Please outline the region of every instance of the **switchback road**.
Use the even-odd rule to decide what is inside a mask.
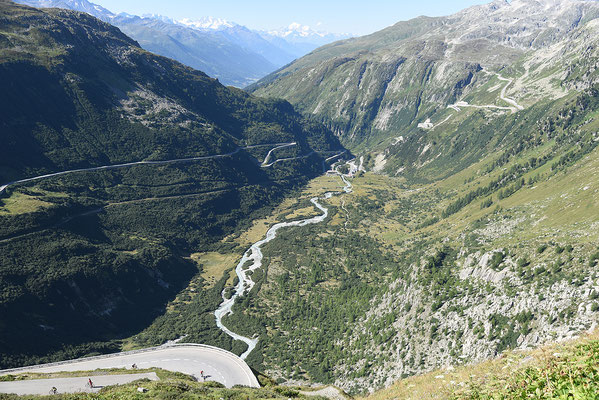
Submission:
[[[57,363],[25,367],[12,370],[0,370],[0,375],[13,374],[29,372],[44,373],[70,371],[92,371],[98,369],[121,368],[130,368],[134,364],[143,369],[156,367],[175,372],[180,372],[202,379],[201,372],[206,376],[206,380],[217,381],[228,387],[239,385],[254,387],[260,387],[257,379],[247,364],[237,356],[232,353],[215,347],[191,344],[178,344],[142,350],[74,360]],[[0,383],[0,392],[2,387],[4,383]]]

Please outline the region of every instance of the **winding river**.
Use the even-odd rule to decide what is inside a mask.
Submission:
[[[262,267],[263,255],[261,251],[262,246],[276,238],[277,232],[282,228],[320,223],[326,219],[328,215],[328,209],[323,206],[319,203],[319,199],[328,199],[335,195],[343,193],[350,193],[352,190],[352,185],[344,175],[335,170],[334,172],[339,175],[345,184],[342,192],[326,192],[322,198],[315,197],[310,200],[314,206],[320,210],[323,214],[313,217],[296,221],[278,223],[272,226],[267,232],[265,238],[255,243],[246,251],[236,267],[236,274],[239,279],[238,283],[234,289],[234,293],[228,300],[225,296],[225,291],[223,291],[223,301],[217,310],[215,311],[216,323],[221,330],[234,339],[242,341],[248,345],[247,350],[240,356],[243,360],[253,351],[258,342],[258,338],[251,338],[240,335],[228,329],[223,323],[222,319],[227,315],[232,314],[232,307],[237,299],[250,291],[254,287],[255,283],[251,278],[249,272]],[[248,267],[248,261],[251,262]]]

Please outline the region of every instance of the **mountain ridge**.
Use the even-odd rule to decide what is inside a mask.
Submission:
[[[207,18],[208,25],[187,20],[178,21],[168,17],[157,15],[138,16],[125,13],[117,14],[86,0],[17,0],[18,3],[44,8],[53,7],[71,9],[88,13],[106,22],[116,25],[128,35],[133,37],[147,50],[172,58],[221,80],[226,85],[244,87],[269,73],[314,49],[319,45],[340,38],[334,35],[315,36],[313,41],[308,36],[298,41],[287,40],[264,32],[251,30],[241,25],[224,20]]]
[[[527,62],[529,72],[520,71],[509,91],[522,90],[524,78],[542,96],[554,97],[560,89],[555,83],[549,83],[546,75],[551,70],[549,63],[562,64],[563,71],[569,59],[563,54],[555,60],[549,60],[543,53],[559,51],[556,46],[566,47],[569,39],[585,29],[599,14],[597,2],[572,0],[565,3],[525,1],[497,2],[469,8],[447,17],[422,17],[399,23],[376,33],[327,45],[279,70],[248,87],[248,91],[264,96],[284,97],[307,113],[313,114],[330,125],[348,145],[358,148],[363,144],[385,141],[412,131],[435,113],[443,114],[444,108],[476,91],[476,87],[489,79],[479,72],[485,67],[494,71],[510,70],[512,64]],[[554,72],[553,80],[559,79],[559,74]],[[536,52],[527,56],[527,50]]]

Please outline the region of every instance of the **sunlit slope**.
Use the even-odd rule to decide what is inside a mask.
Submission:
[[[557,399],[566,398],[593,399],[599,390],[599,381],[597,377],[599,345],[596,331],[589,334],[583,334],[580,338],[557,344],[550,344],[531,351],[511,351],[494,360],[456,368],[448,368],[401,380],[388,388],[363,398],[376,400],[397,399],[463,399]]]
[[[533,109],[506,115],[489,137],[497,139],[496,150],[456,171],[445,170],[433,183],[414,183],[395,177],[366,173],[353,179],[354,193],[329,200],[334,212],[325,226],[300,228],[285,233],[263,249],[268,270],[256,277],[257,287],[237,307],[227,323],[244,334],[260,334],[259,346],[247,361],[278,378],[335,384],[353,393],[389,385],[404,376],[427,372],[443,366],[481,362],[512,348],[527,348],[574,336],[592,327],[599,319],[599,278],[597,274],[599,207],[596,174],[599,167],[599,155],[596,145],[596,95],[590,90],[584,97],[560,100],[546,108],[556,114],[529,129],[526,121]],[[335,185],[335,176],[315,179],[295,207],[302,210],[320,186],[322,192]],[[508,132],[515,126],[514,132],[526,132],[527,142],[516,140]]]
[[[400,23],[368,36],[339,42],[320,48],[252,86],[250,90],[263,96],[282,97],[325,122],[352,149],[379,154],[379,162],[371,165],[392,175],[401,175],[406,170],[415,169],[432,159],[424,153],[418,162],[406,162],[406,154],[413,158],[426,148],[430,154],[446,153],[448,146],[454,145],[453,153],[462,158],[473,155],[473,149],[465,146],[464,135],[476,135],[475,129],[514,111],[535,106],[540,113],[554,100],[569,96],[575,96],[598,81],[593,66],[597,58],[595,49],[598,7],[595,2],[574,0],[565,2],[539,1],[496,2],[469,8],[451,16],[439,18],[420,18]],[[417,142],[420,146],[416,148],[406,142]],[[475,136],[470,142],[480,144]]]

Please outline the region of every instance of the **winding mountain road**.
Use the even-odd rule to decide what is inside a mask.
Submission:
[[[446,106],[458,112],[461,111],[459,107],[485,108],[503,110],[510,111],[515,114],[518,111],[524,110],[523,106],[519,104],[513,99],[506,97],[506,92],[508,87],[513,83],[513,79],[505,78],[499,73],[493,73],[483,69],[482,72],[489,74],[494,74],[497,78],[497,79],[506,83],[503,87],[500,93],[499,98],[511,106],[498,106],[493,104],[481,105],[476,105],[470,104],[464,101],[460,101],[454,104]],[[436,125],[435,127],[446,121],[446,120]]]
[[[193,344],[174,344],[172,345],[135,351],[74,360],[50,364],[45,364],[9,370],[0,370],[0,375],[30,372],[42,373],[80,371],[92,371],[98,369],[123,368],[129,368],[134,364],[143,369],[156,367],[171,371],[184,373],[195,377],[201,380],[202,370],[207,380],[217,381],[228,387],[239,385],[253,387],[260,387],[257,379],[247,364],[240,358],[234,354],[216,347]],[[117,384],[117,378],[112,383],[106,381],[105,385]],[[45,393],[53,386],[61,390],[60,386],[49,385]],[[4,383],[0,382],[0,392],[3,392]],[[121,375],[113,375],[117,377]]]
[[[492,74],[496,76],[498,80],[506,82],[499,95],[499,98],[503,101],[509,104],[509,106],[499,106],[494,104],[480,105],[470,104],[465,101],[459,101],[453,104],[448,105],[447,108],[451,109],[457,112],[461,112],[461,108],[493,109],[515,113],[524,109],[524,107],[516,102],[516,100],[507,97],[506,94],[508,87],[513,83],[513,79],[503,77],[501,74],[488,71],[484,69],[481,71],[486,74]],[[442,121],[433,125],[429,119],[422,123],[418,123],[418,128],[431,131],[448,121],[453,115],[452,113]],[[500,84],[497,88],[501,86]]]
[[[102,166],[68,170],[42,175],[10,182],[0,186],[0,195],[8,187],[13,185],[25,183],[74,173],[99,171],[117,169],[134,166],[143,165],[161,165],[177,163],[182,163],[230,157],[238,153],[242,150],[263,147],[276,146],[268,152],[267,158],[270,157],[271,152],[279,148],[296,145],[295,141],[290,143],[274,143],[251,145],[237,148],[236,150],[223,154],[185,158],[182,158],[166,160],[148,161],[149,160]],[[275,163],[270,163],[272,164],[262,166],[270,166]]]
[[[503,88],[500,94],[500,98],[504,101],[510,104],[518,110],[522,110],[525,108],[519,104],[514,100],[506,97],[506,92],[508,87],[513,83],[513,79],[504,78],[502,75],[497,73],[497,78],[502,81],[506,81],[507,83]]]
[[[262,164],[262,166],[266,166],[270,164],[268,163],[273,152],[279,149],[289,147],[294,146],[298,143],[294,142],[292,143],[285,144],[275,147],[268,152]]]

